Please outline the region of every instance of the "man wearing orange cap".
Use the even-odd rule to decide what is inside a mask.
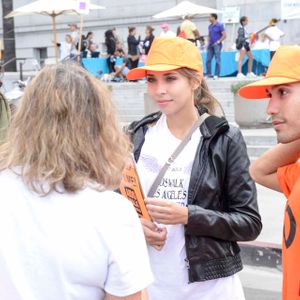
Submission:
[[[276,132],[279,144],[272,149],[268,151],[252,164],[250,168],[250,173],[254,180],[267,187],[285,194],[288,200],[286,206],[284,220],[284,225],[282,249],[283,267],[283,300],[300,300],[300,273],[299,269],[300,261],[300,172],[300,164],[299,160],[300,156],[300,46],[282,46],[276,52],[271,62],[265,79],[250,84],[240,89],[239,94],[243,97],[251,99],[270,98],[267,112],[272,118],[274,128]]]

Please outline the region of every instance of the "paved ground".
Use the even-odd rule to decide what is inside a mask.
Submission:
[[[257,267],[245,266],[241,273],[240,271],[240,276],[244,289],[246,300],[281,300],[281,286],[282,276],[281,272],[275,269],[269,268],[263,268]]]
[[[258,198],[258,202],[260,211],[262,218],[263,228],[261,233],[257,240],[263,242],[278,244],[281,244],[282,236],[283,221],[284,209],[286,200],[283,194],[268,189],[259,185],[257,185]]]

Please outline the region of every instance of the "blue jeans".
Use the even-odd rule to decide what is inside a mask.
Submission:
[[[220,75],[221,59],[221,52],[222,44],[217,44],[215,45],[210,45],[207,47],[207,51],[206,68],[206,74],[207,76],[211,76],[211,62],[213,58],[214,55],[215,57],[216,62],[215,75],[218,76]]]

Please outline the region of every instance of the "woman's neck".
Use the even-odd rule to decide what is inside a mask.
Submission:
[[[174,136],[179,139],[183,140],[186,135],[193,125],[197,120],[199,117],[199,115],[197,110],[194,106],[191,108],[186,109],[186,111],[182,111],[179,113],[167,116],[167,124],[169,129]]]

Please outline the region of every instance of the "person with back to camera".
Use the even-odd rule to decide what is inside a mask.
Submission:
[[[200,35],[200,34],[194,22],[192,22],[191,17],[192,16],[186,15],[184,18],[183,22],[181,23],[179,31],[180,31],[180,36],[185,38],[194,43],[195,43],[196,39],[199,39]]]
[[[269,25],[271,25],[266,29],[265,33],[269,40],[270,58],[271,61],[275,53],[280,46],[280,38],[284,36],[284,32],[279,29],[277,25],[277,24],[279,20],[275,18],[273,18],[269,21]]]
[[[30,83],[26,89],[21,104],[10,126],[7,141],[0,148],[0,186],[1,190],[0,205],[0,299],[11,300],[141,300],[141,292],[152,280],[146,246],[141,225],[132,204],[122,196],[112,191],[119,185],[122,170],[130,149],[128,140],[117,124],[113,106],[109,91],[85,70],[74,64],[59,64],[45,67]]]
[[[252,72],[253,60],[253,56],[251,52],[250,45],[250,36],[248,32],[246,27],[248,24],[248,17],[244,16],[240,18],[240,25],[241,25],[238,30],[238,35],[236,41],[236,48],[239,52],[238,65],[238,71],[237,78],[241,79],[246,77],[242,72],[242,65],[244,60],[245,54],[248,56],[248,69],[247,77],[251,78],[255,78],[257,76]]]
[[[241,283],[237,274],[242,268],[237,241],[255,240],[261,230],[261,221],[257,206],[255,186],[248,173],[249,160],[243,138],[238,128],[230,126],[225,119],[216,115],[222,113],[220,106],[209,90],[203,76],[203,65],[199,50],[187,39],[177,38],[154,38],[145,66],[131,70],[127,74],[128,79],[135,80],[146,76],[148,93],[161,110],[148,116],[139,121],[133,123],[127,128],[134,147],[133,151],[143,190],[146,196],[145,202],[153,222],[141,219],[148,248],[154,278],[154,282],[148,289],[149,299],[196,300],[221,300],[245,299]]]

